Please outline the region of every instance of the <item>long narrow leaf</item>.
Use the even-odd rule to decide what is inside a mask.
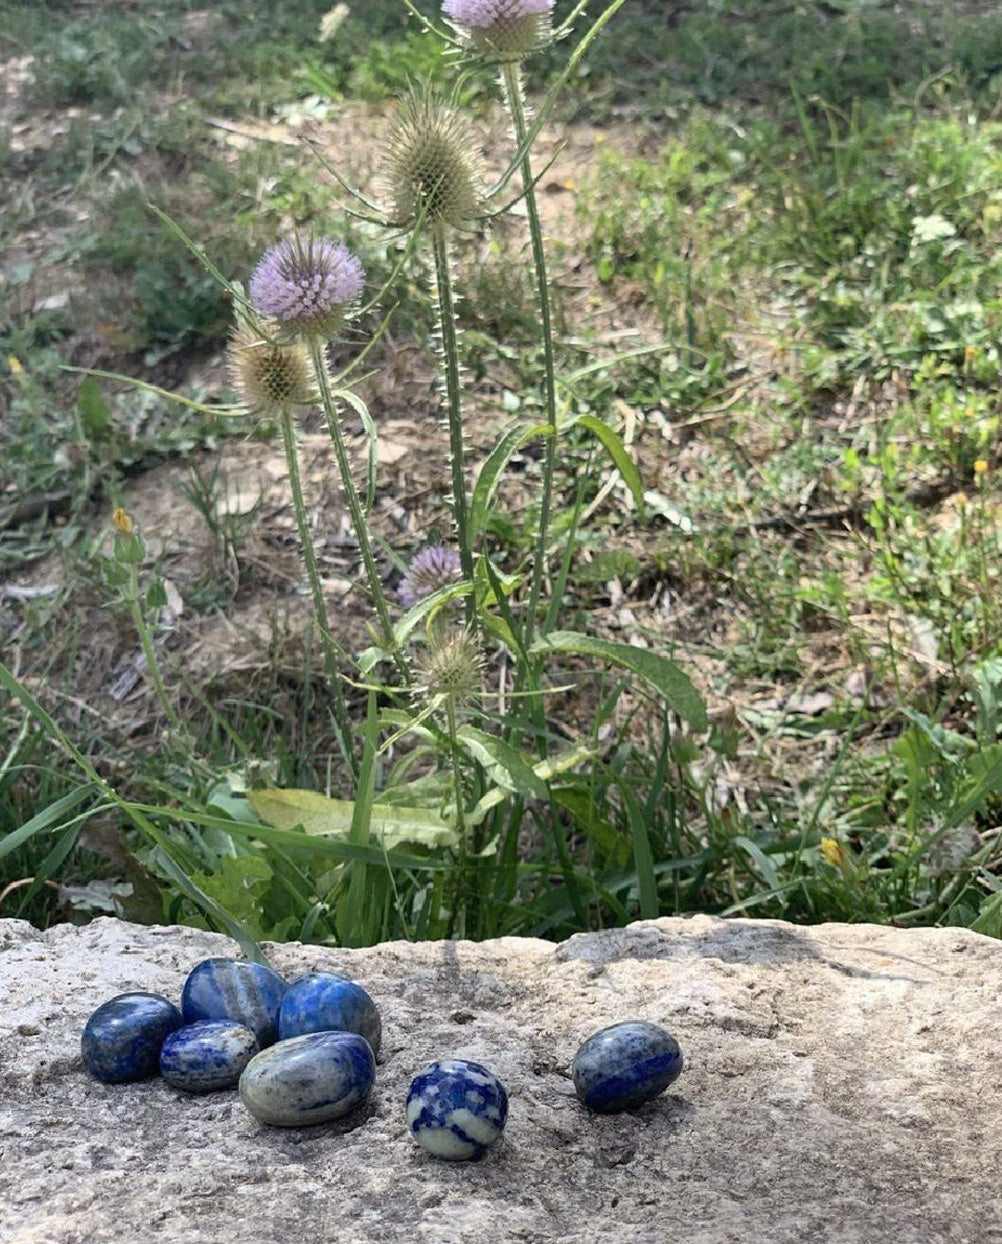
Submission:
[[[576,416],[572,422],[589,430],[603,446],[631,492],[640,515],[644,513],[645,504],[643,484],[638,470],[619,435],[610,427],[600,419],[590,414]]]

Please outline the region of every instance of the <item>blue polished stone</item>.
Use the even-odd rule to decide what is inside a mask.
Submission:
[[[445,1160],[460,1161],[478,1157],[502,1135],[508,1115],[508,1097],[505,1089],[497,1077],[479,1063],[462,1060],[442,1060],[430,1064],[412,1080],[406,1101],[406,1119],[414,1138],[430,1153]]]
[[[203,1020],[177,1029],[166,1038],[160,1053],[160,1071],[164,1080],[173,1087],[191,1093],[203,1093],[235,1087],[244,1068],[260,1048],[257,1038],[250,1029],[232,1020]]]
[[[158,1074],[160,1052],[165,1038],[183,1023],[181,1012],[164,996],[145,992],[132,992],[118,995],[98,1007],[89,1018],[82,1034],[81,1049],[84,1065],[91,1074],[105,1083],[119,1083],[146,1078]]]
[[[612,1025],[594,1034],[581,1045],[573,1061],[571,1072],[577,1096],[585,1106],[596,1112],[609,1113],[636,1108],[664,1091],[680,1074],[683,1068],[683,1056],[676,1039],[659,1026],[643,1021],[630,1021]]]
[[[279,1017],[279,1037],[285,1039],[318,1031],[346,1031],[363,1035],[378,1056],[381,1037],[381,1018],[374,1002],[365,989],[345,977],[331,973],[316,972],[302,975],[290,985],[283,999]]]
[[[249,1111],[261,1122],[275,1126],[298,1126],[324,1123],[347,1114],[367,1098],[374,1084],[376,1059],[366,1039],[354,1033],[325,1031],[281,1041],[258,1054],[247,1065],[239,1080],[240,1097]]]
[[[223,958],[212,958],[199,962],[190,973],[182,990],[182,1009],[186,1023],[209,1019],[236,1021],[254,1032],[262,1049],[278,1040],[278,1015],[287,986],[286,982],[270,968],[260,964]]]

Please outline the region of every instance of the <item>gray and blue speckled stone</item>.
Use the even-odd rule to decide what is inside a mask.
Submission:
[[[201,1020],[232,1020],[252,1030],[262,1049],[278,1040],[278,1014],[287,986],[286,981],[270,968],[261,964],[225,958],[210,958],[197,963],[186,978],[182,993],[182,1009],[185,1022],[192,1023]]]
[[[375,1077],[375,1058],[367,1041],[357,1034],[342,1032],[317,1032],[281,1041],[256,1055],[247,1065],[239,1080],[240,1097],[249,1111],[263,1124],[291,1127],[324,1123],[345,1115],[363,1102],[372,1090]]]
[[[581,1045],[573,1061],[571,1072],[577,1096],[586,1107],[600,1113],[611,1113],[636,1108],[660,1094],[680,1075],[683,1068],[683,1057],[677,1041],[664,1029],[645,1021],[627,1021],[607,1027],[594,1034]]]
[[[406,1117],[409,1128],[420,1145],[435,1157],[451,1161],[469,1160],[480,1156],[502,1136],[508,1113],[507,1091],[496,1076],[479,1063],[459,1059],[435,1061],[413,1078],[407,1097]]]
[[[160,1071],[164,1080],[173,1087],[189,1093],[199,1094],[236,1087],[240,1076],[249,1061],[260,1049],[256,1035],[248,1028],[232,1020],[203,1020],[177,1029],[166,1039],[160,1052]]]

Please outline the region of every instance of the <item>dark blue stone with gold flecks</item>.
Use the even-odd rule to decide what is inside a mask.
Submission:
[[[131,992],[117,995],[97,1008],[89,1018],[82,1034],[81,1051],[85,1068],[98,1079],[111,1084],[139,1080],[158,1074],[161,1048],[166,1038],[183,1023],[182,1015],[176,1006],[163,996],[146,992]]]

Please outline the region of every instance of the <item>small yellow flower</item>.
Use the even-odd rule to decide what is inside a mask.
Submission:
[[[10,372],[14,375],[19,375],[23,373],[24,369],[20,359],[13,355],[9,355],[7,361]]]
[[[977,348],[972,345],[965,346],[964,355],[965,364],[970,365],[975,359],[977,352]]]
[[[827,863],[833,867],[843,868],[848,861],[848,854],[844,846],[835,839],[826,837],[821,839],[820,848],[822,855]]]
[[[973,463],[973,468],[975,475],[984,475],[989,469],[989,462],[985,459],[978,459]]]
[[[134,531],[134,524],[132,518],[124,508],[120,507],[115,509],[113,516],[113,523],[115,530],[125,535],[131,535]]]
[[[963,510],[968,504],[968,497],[966,493],[962,492],[958,492],[954,497],[954,502],[958,510]]]

